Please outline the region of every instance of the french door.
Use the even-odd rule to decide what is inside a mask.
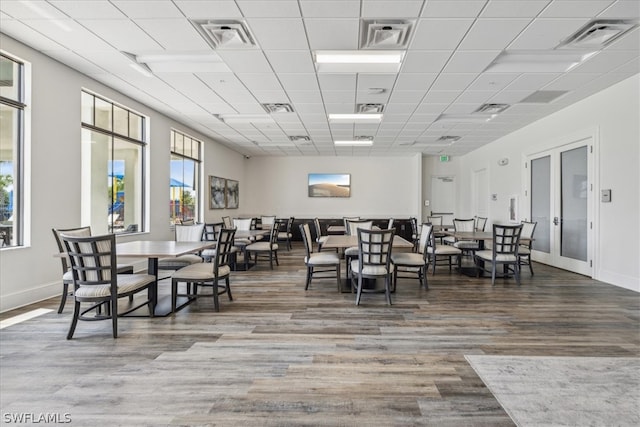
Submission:
[[[527,162],[530,197],[530,207],[529,218],[537,223],[534,235],[532,258],[537,261],[588,276],[593,276],[592,260],[593,182],[592,138],[588,137],[546,151],[530,155]]]

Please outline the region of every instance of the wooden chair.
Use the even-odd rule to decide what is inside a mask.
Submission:
[[[307,269],[307,274],[305,288],[306,291],[309,287],[315,272],[316,273],[336,271],[337,288],[340,293],[341,289],[340,268],[340,258],[337,253],[325,251],[326,252],[314,252],[313,249],[311,234],[309,225],[306,223],[299,226],[300,232],[302,236],[306,254],[304,261]]]
[[[359,305],[361,297],[363,291],[367,291],[364,287],[364,279],[384,279],[384,290],[388,306],[391,305],[391,281],[393,272],[391,265],[392,246],[394,234],[394,230],[368,230],[359,228],[357,232],[358,234],[359,249],[358,260],[351,260],[351,277],[352,289],[356,288],[356,305]]]
[[[495,284],[497,266],[502,264],[504,277],[508,277],[510,271],[514,274],[517,284],[520,285],[520,265],[518,253],[521,232],[523,225],[503,225],[493,224],[493,236],[492,249],[480,250],[475,252],[475,261],[479,268],[488,271],[485,263],[491,263],[492,285]]]
[[[276,265],[279,265],[278,256],[278,248],[277,237],[281,224],[281,220],[276,220],[270,232],[268,241],[259,241],[246,245],[244,249],[245,255],[245,270],[248,270],[249,262],[251,259],[251,253],[255,254],[255,259],[256,265],[258,260],[258,255],[262,254],[266,254],[269,256],[270,268],[273,269],[273,262],[275,259]]]
[[[428,240],[432,232],[432,223],[423,223],[421,229],[421,235],[418,247],[418,252],[394,252],[391,257],[394,268],[393,291],[395,291],[398,277],[410,277],[408,276],[398,276],[402,272],[406,274],[411,273],[416,274],[421,286],[428,290],[427,271],[429,262],[428,249]]]
[[[290,216],[286,222],[280,222],[282,229],[278,231],[277,242],[283,242],[287,245],[287,250],[290,251],[291,249],[291,242],[293,235],[291,230],[292,230],[293,223],[295,218]]]
[[[373,226],[373,221],[367,220],[346,220],[347,227],[345,230],[345,234],[353,236],[357,236],[357,230],[360,229],[371,230]],[[344,252],[345,262],[347,266],[347,278],[351,277],[350,276],[350,264],[352,260],[356,258],[359,254],[359,249],[357,246],[345,248]]]
[[[453,246],[461,250],[463,255],[467,254],[473,256],[474,251],[478,250],[480,246],[478,241],[476,240],[455,239]],[[474,218],[468,219],[459,219],[457,218],[453,220],[454,228],[456,232],[471,232],[475,231],[476,227],[476,221]]]
[[[447,235],[442,231],[440,227],[442,227],[443,223],[443,217],[439,215],[435,216],[427,216],[427,222],[432,224],[434,229],[433,231],[434,233],[435,238],[440,241],[441,245],[443,243],[443,239]]]
[[[158,270],[176,270],[194,264],[204,262],[201,256],[194,254],[186,254],[176,257],[159,258],[158,263]],[[175,224],[175,240],[178,242],[196,242],[202,240],[204,231],[204,224],[185,225]]]
[[[235,229],[226,229],[222,228],[218,236],[216,252],[211,263],[205,263],[195,264],[188,266],[176,271],[172,276],[172,311],[175,312],[177,303],[178,291],[178,284],[181,282],[187,282],[187,291],[185,295],[190,298],[198,295],[197,286],[211,286],[213,295],[215,312],[219,312],[219,295],[227,293],[229,300],[233,301],[230,285],[231,264],[233,244]],[[190,293],[192,284],[194,287],[193,294]],[[224,286],[219,282],[224,278]]]
[[[316,234],[316,241],[318,244],[318,251],[322,251],[322,246],[326,241],[328,238],[328,236],[322,234],[321,226],[318,217],[314,218],[314,223]]]
[[[518,249],[519,265],[528,265],[532,276],[534,275],[532,267],[531,257],[531,253],[533,242],[533,237],[537,222],[532,222],[522,221],[522,225],[523,225],[520,238],[520,244]]]
[[[118,274],[116,247],[116,238],[114,234],[100,236],[76,237],[61,232],[60,236],[64,243],[66,252],[69,257],[73,279],[74,293],[74,311],[71,326],[67,335],[67,339],[72,339],[78,320],[99,320],[112,319],[112,337],[117,338],[118,331],[117,326],[117,318],[147,304],[151,317],[154,313],[152,293],[152,286],[156,283],[156,276],[147,274]],[[118,299],[125,297],[131,297],[142,290],[147,290],[147,299],[143,302],[120,313],[118,306]],[[97,311],[104,303],[107,307],[106,314]],[[81,311],[81,303],[90,303],[90,307]],[[96,310],[96,316],[85,316],[88,312]]]
[[[445,259],[448,263],[449,267],[449,271],[452,271],[452,261],[455,256],[457,258],[457,262],[459,269],[461,266],[461,257],[462,251],[454,246],[446,244],[437,244],[435,238],[433,231],[431,227],[431,232],[427,239],[427,254],[431,259],[432,271],[432,275],[435,275],[435,270],[439,260]]]

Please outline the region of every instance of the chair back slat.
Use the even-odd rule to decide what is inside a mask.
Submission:
[[[203,235],[202,240],[205,241],[217,241],[219,233],[224,226],[224,224],[220,222],[220,223],[204,223]]]
[[[526,239],[532,239],[537,223],[538,222],[532,222],[522,221],[522,224],[521,239],[525,238]]]
[[[223,216],[222,219],[222,221],[224,225],[224,227],[229,229],[234,228],[234,224],[230,216]]]
[[[53,228],[52,230],[59,252],[62,256],[61,257],[62,271],[64,275],[67,271],[71,268],[65,244],[62,239],[61,234],[65,234],[69,236],[78,237],[91,237],[91,229],[90,225],[85,227],[81,227],[65,229],[57,229]]]
[[[203,237],[205,225],[201,223],[202,224],[188,225],[183,225],[175,224],[175,240],[178,242],[193,242],[202,241]]]
[[[475,230],[481,232],[485,230],[486,225],[488,218],[484,217],[481,217],[477,216],[479,217],[475,217],[476,224],[475,225]]]
[[[73,272],[75,287],[81,286],[100,285],[111,284],[114,292],[116,283],[112,279],[117,276],[117,268],[115,246],[115,234],[110,234],[101,236],[83,237],[75,237],[61,233],[61,237],[64,243],[71,264],[71,268]]]
[[[274,223],[276,219],[276,216],[274,215],[270,215],[266,216],[262,216],[261,219],[261,224],[264,226],[269,226],[269,227],[273,226]]]
[[[426,259],[427,251],[427,247],[429,243],[429,239],[432,237],[432,233],[433,227],[432,223],[427,222],[422,224],[421,232],[419,241],[418,252],[422,253]]]
[[[238,230],[246,231],[251,229],[251,223],[252,219],[250,218],[234,218],[233,221],[233,226],[229,228],[235,228]]]
[[[493,224],[493,250],[494,254],[517,254],[520,238],[522,228],[522,224],[514,225],[505,225]]]
[[[347,223],[346,234],[354,236],[357,235],[357,231],[359,228],[369,230],[371,230],[373,226],[373,221],[361,220],[348,220]]]
[[[306,252],[307,257],[310,257],[311,253],[313,253],[313,248],[310,229],[309,225],[306,223],[302,224],[300,224],[299,228],[302,236],[304,245]]]
[[[219,267],[227,265],[230,265],[231,261],[232,251],[235,233],[237,231],[234,229],[229,229],[223,228],[219,231],[216,250],[216,255],[214,258],[214,273],[217,272]]]
[[[453,220],[453,222],[454,228],[456,232],[473,232],[475,229],[475,219],[471,218],[472,219],[459,219],[457,218]]]
[[[359,254],[360,272],[367,266],[384,266],[388,269],[390,265],[391,253],[394,230],[370,230],[359,228],[357,231],[359,246]]]

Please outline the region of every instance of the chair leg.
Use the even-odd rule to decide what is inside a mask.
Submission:
[[[278,254],[277,249],[276,251],[272,251],[274,252],[274,256],[276,263],[277,266],[279,266]]]
[[[424,286],[427,291],[429,288],[428,283],[428,279],[427,274],[428,264],[425,264],[424,268],[423,266],[421,275],[424,279]]]
[[[269,253],[270,269],[273,270],[273,251],[270,251]]]
[[[80,313],[80,304],[77,300],[75,301],[74,302],[74,311],[71,325],[67,335],[68,340],[72,338],[76,327]]]
[[[398,264],[394,265],[394,269],[393,276],[394,276],[393,283],[393,288],[394,290],[397,289],[397,285],[398,269]],[[421,283],[422,285],[422,280]]]
[[[337,284],[337,288],[338,292],[341,292],[341,280],[340,263],[338,263],[336,267]]]
[[[362,291],[362,285],[363,279],[361,273],[358,277],[358,284],[356,298],[356,303],[357,307],[359,305]]]
[[[495,262],[493,262],[492,265],[492,286],[495,285],[496,270],[497,266]]]
[[[313,272],[313,267],[311,266],[307,266],[307,274],[306,281],[305,290],[309,290],[308,289],[311,283],[311,279]]]
[[[219,301],[218,288],[218,284],[216,280],[214,280],[213,285],[213,292],[214,306],[214,310],[217,312],[219,312]]]
[[[228,296],[229,300],[232,301],[233,301],[233,299],[230,286],[230,279],[228,275],[225,279],[225,283]]]
[[[118,332],[117,326],[118,310],[118,303],[117,298],[113,297],[111,301],[111,314],[113,334],[113,338],[117,338]]]
[[[176,279],[172,279],[171,288],[171,309],[172,313],[176,313],[177,297],[177,286],[178,284]],[[187,282],[187,287],[188,289],[189,285]]]
[[[58,311],[58,314],[62,313],[65,305],[66,303],[68,291],[69,284],[63,282],[63,291]]]
[[[391,298],[390,281],[390,277],[388,274],[385,278],[385,294],[387,302],[388,305],[392,305]]]
[[[518,263],[517,263],[515,264],[514,265],[514,273],[516,280],[517,285],[521,285],[520,276],[520,267]]]

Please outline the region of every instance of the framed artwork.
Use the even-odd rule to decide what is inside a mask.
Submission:
[[[209,181],[210,209],[221,209],[225,208],[225,198],[226,180],[223,178],[213,176],[209,176]]]
[[[339,174],[317,173],[310,173],[308,176],[308,197],[350,197],[350,174]]]
[[[518,197],[517,195],[513,195],[509,197],[509,221],[512,223],[517,223],[519,222],[518,217],[519,219],[518,210]]]
[[[239,207],[239,181],[236,180],[226,179],[226,208],[231,209],[235,209]]]

